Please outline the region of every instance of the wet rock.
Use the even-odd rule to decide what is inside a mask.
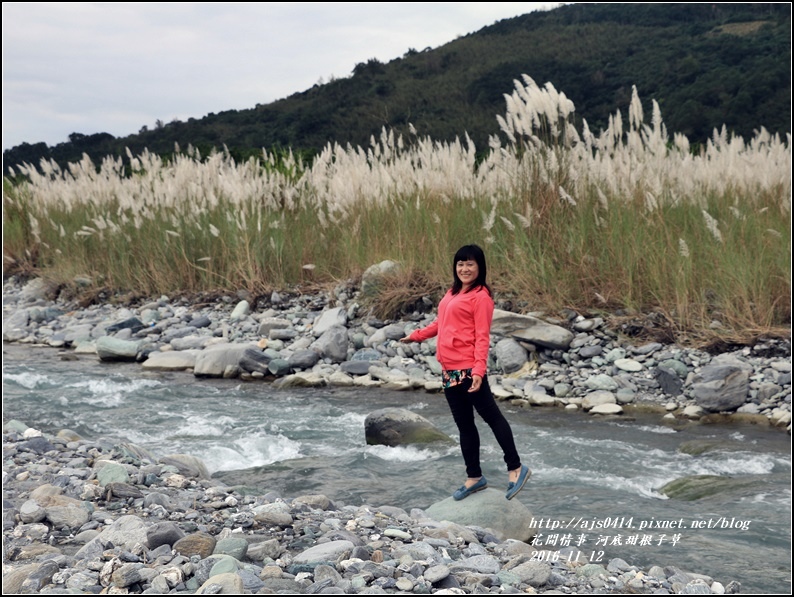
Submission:
[[[534,534],[531,524],[533,518],[531,512],[521,503],[520,499],[505,500],[504,492],[489,488],[473,494],[463,500],[457,501],[450,497],[433,504],[426,510],[427,515],[437,520],[449,520],[464,526],[472,525],[492,530],[499,539],[515,539],[521,541],[529,541]],[[531,485],[531,480],[523,491],[527,492]]]
[[[746,401],[749,388],[749,377],[747,369],[732,365],[710,365],[694,376],[691,390],[692,394],[698,405],[710,412],[718,412],[735,410]]]
[[[498,365],[504,373],[512,373],[521,369],[527,361],[527,351],[515,340],[507,338],[500,341],[495,345],[494,350]]]
[[[113,337],[103,336],[96,341],[96,351],[100,360],[105,362],[126,361],[131,362],[136,360],[140,346],[139,342],[133,341],[121,340]]]
[[[367,444],[393,446],[411,444],[425,444],[439,441],[452,443],[452,439],[423,417],[405,409],[393,408],[388,408],[372,412],[365,418],[365,435]]]

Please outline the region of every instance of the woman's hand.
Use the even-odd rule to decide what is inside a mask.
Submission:
[[[470,389],[467,391],[470,393],[477,392],[480,388],[482,384],[482,377],[478,375],[472,375],[472,383]]]
[[[399,342],[404,343],[409,343],[413,342],[411,341],[409,336],[405,336],[405,337],[399,339]]]

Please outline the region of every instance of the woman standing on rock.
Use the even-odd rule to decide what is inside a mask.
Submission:
[[[459,249],[453,259],[453,283],[439,304],[437,319],[428,326],[402,338],[401,342],[420,342],[438,335],[437,358],[443,369],[442,378],[445,395],[460,434],[460,442],[468,477],[464,484],[453,494],[454,500],[460,500],[487,487],[488,483],[480,468],[480,440],[474,417],[475,409],[492,430],[503,452],[508,471],[507,499],[512,499],[521,490],[531,474],[530,468],[521,464],[510,426],[498,407],[490,390],[486,373],[490,339],[490,330],[494,307],[491,291],[486,282],[487,271],[484,252],[478,245],[466,245]]]

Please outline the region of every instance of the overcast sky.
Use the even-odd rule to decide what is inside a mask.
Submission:
[[[2,140],[4,150],[24,142],[64,143],[72,132],[87,134],[106,132],[118,137],[136,133],[143,125],[153,127],[156,120],[200,118],[211,112],[253,108],[304,90],[331,77],[348,77],[356,64],[374,58],[386,63],[412,49],[434,48],[500,20],[560,5],[545,2],[375,3],[330,2],[196,3],[38,3],[2,2],[3,114]]]

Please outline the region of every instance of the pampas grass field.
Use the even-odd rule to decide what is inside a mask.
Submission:
[[[667,133],[656,101],[648,118],[635,91],[626,115],[616,112],[605,131],[574,128],[574,104],[550,84],[541,87],[525,75],[506,99],[506,112],[496,118],[489,149],[477,153],[469,138],[443,143],[412,133],[404,137],[385,130],[365,148],[330,144],[310,163],[263,151],[261,158],[236,164],[224,151],[205,156],[188,147],[168,162],[148,152],[94,164],[87,158],[61,171],[53,162],[14,168],[28,182],[3,184],[4,273],[33,273],[67,285],[82,276],[96,288],[147,295],[246,290],[255,295],[302,285],[332,284],[359,276],[367,267],[386,258],[401,262],[406,297],[447,287],[451,278],[451,257],[461,244],[479,243],[487,253],[490,280],[497,294],[524,310],[557,313],[564,308],[597,313],[657,313],[680,336],[765,334],[791,327],[791,135],[783,140],[761,129],[749,141],[715,130],[711,141],[693,150],[685,136]]]

